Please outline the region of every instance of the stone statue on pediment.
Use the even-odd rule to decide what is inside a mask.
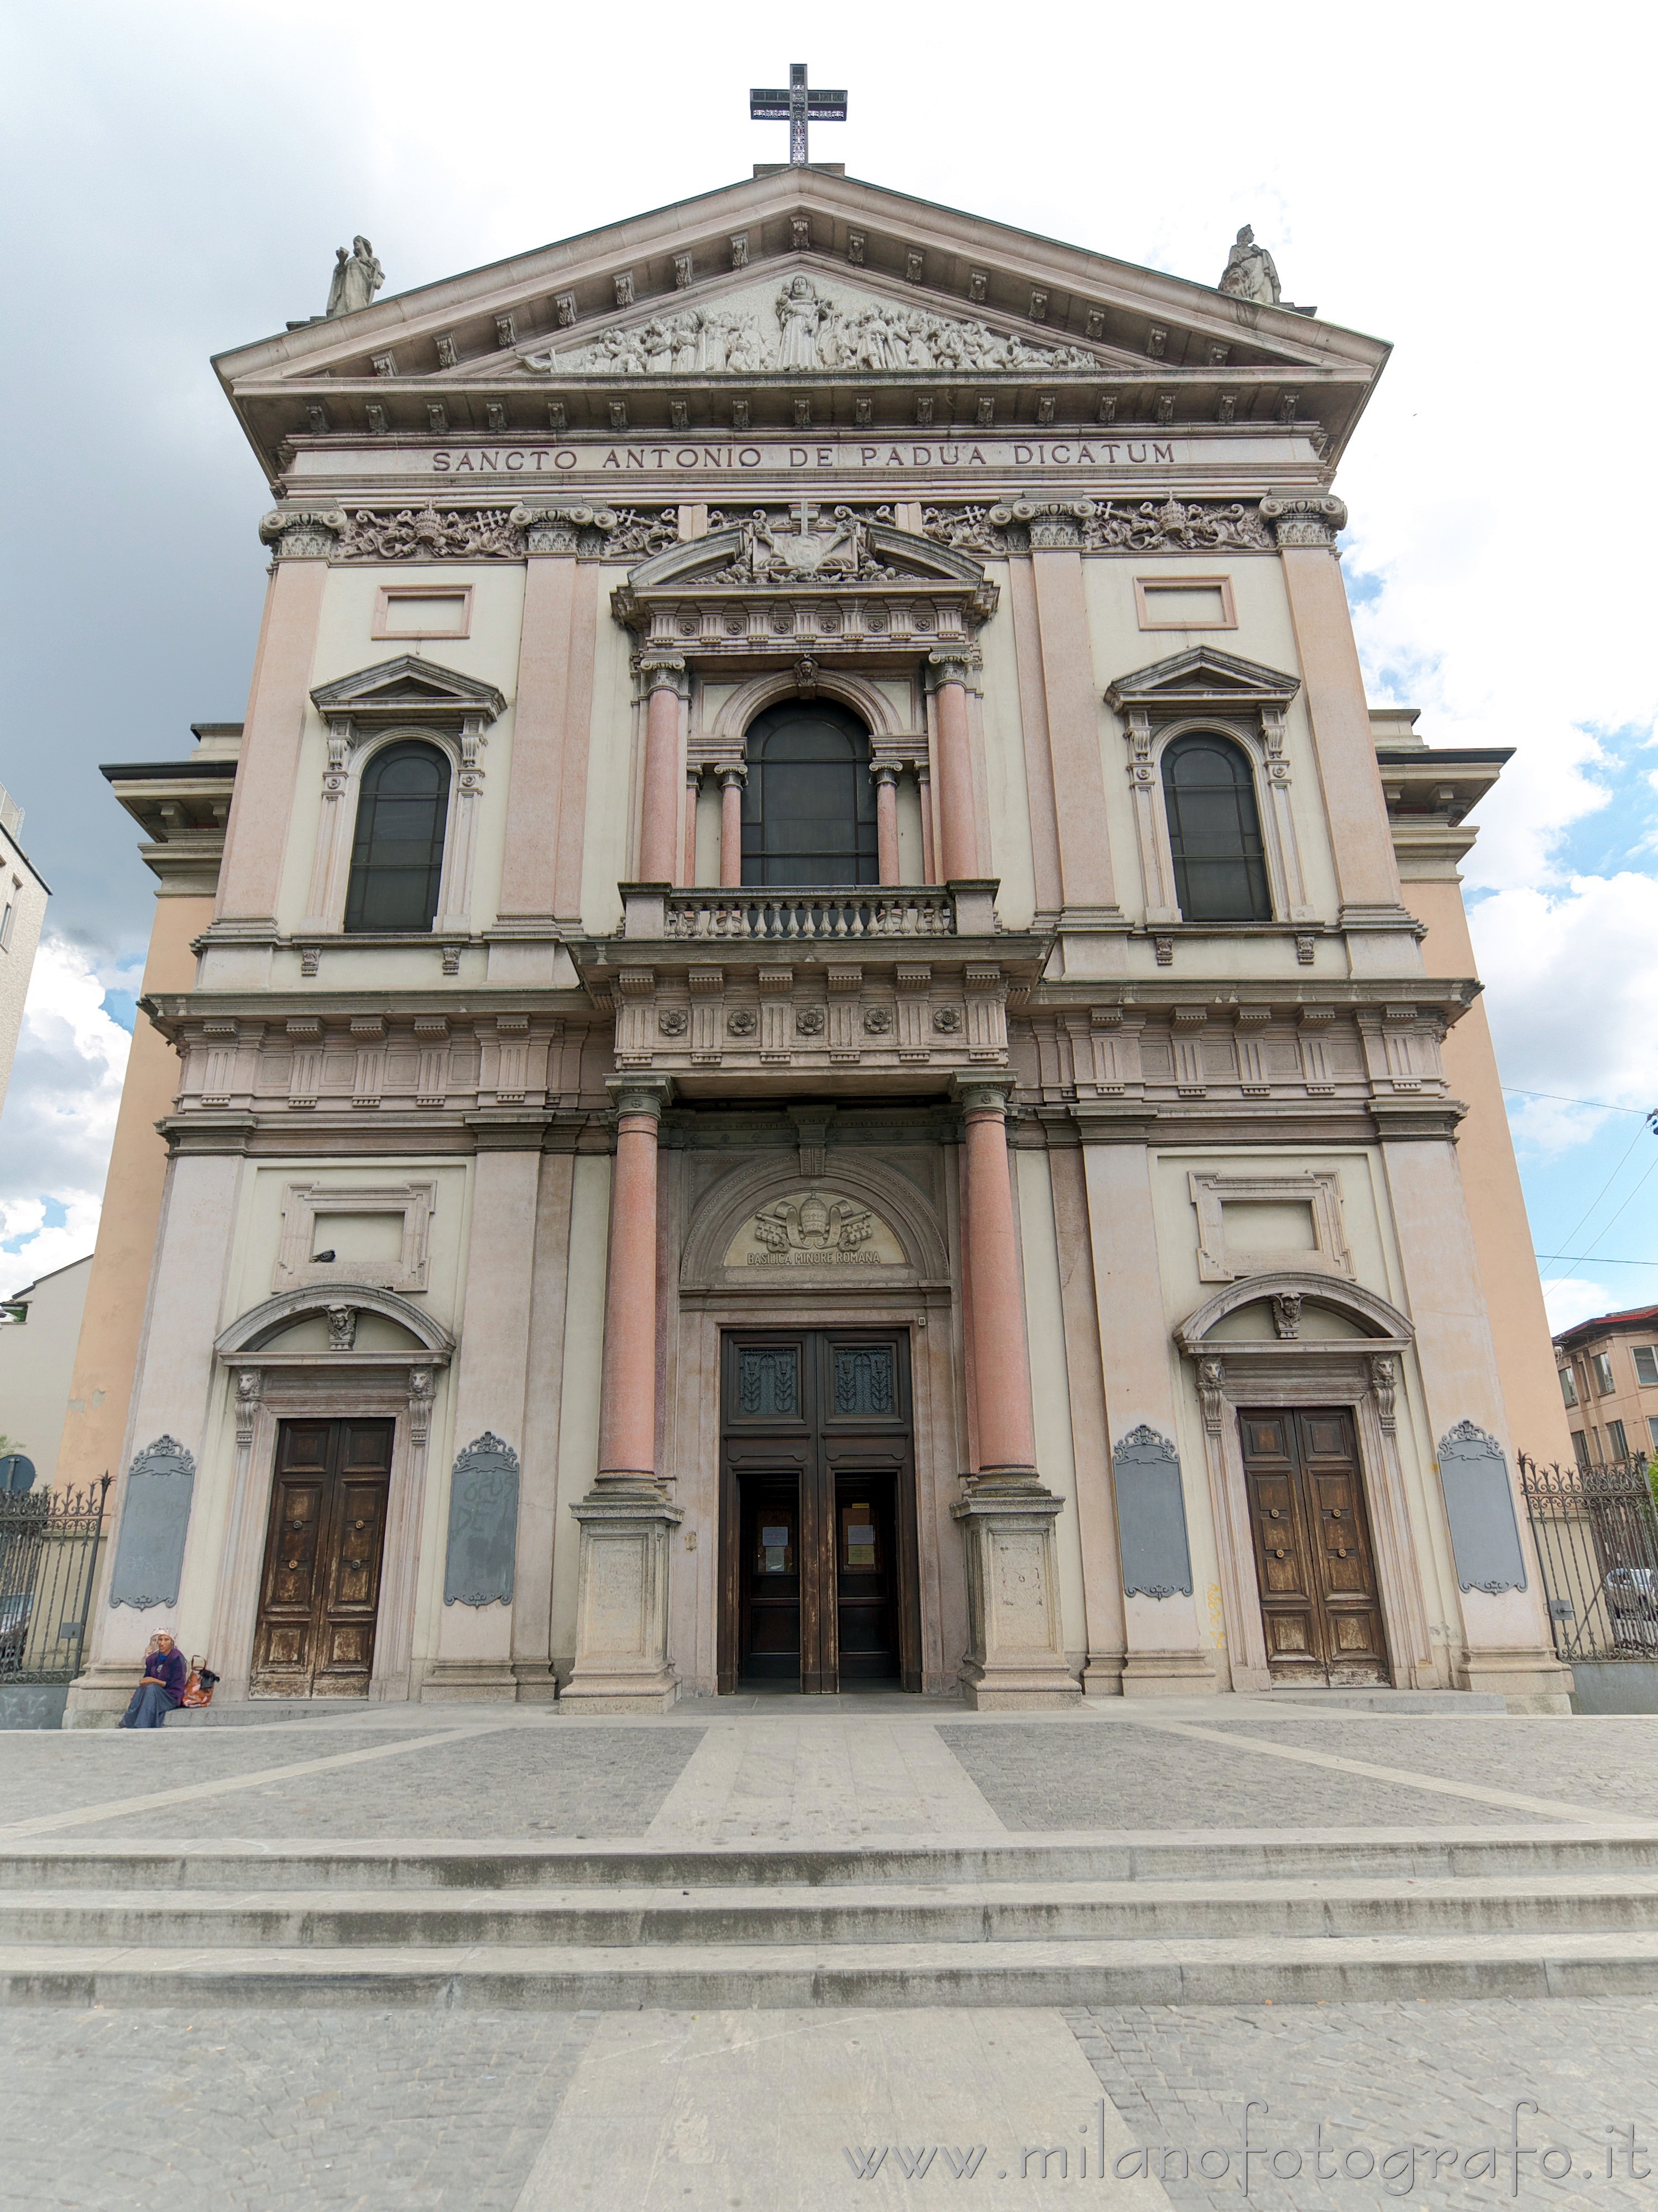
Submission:
[[[1246,224],[1239,229],[1218,288],[1227,295],[1258,304],[1278,305],[1281,299],[1281,285],[1272,254],[1255,240],[1252,227]]]
[[[775,311],[781,333],[778,365],[783,370],[812,370],[819,366],[819,328],[833,313],[833,301],[820,299],[811,278],[800,273],[788,281],[778,296]]]
[[[385,272],[368,240],[360,234],[354,238],[351,254],[348,257],[344,247],[337,248],[337,262],[332,276],[325,318],[333,318],[367,306],[385,282]]]

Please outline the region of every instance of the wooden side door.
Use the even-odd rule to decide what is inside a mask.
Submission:
[[[393,1423],[381,1419],[356,1421],[300,1420],[282,1422],[279,1429],[250,1688],[254,1696],[366,1695],[371,1674],[383,1553]]]
[[[740,1522],[738,1678],[746,1681],[799,1685],[802,1673],[802,1571],[799,1475],[756,1471],[739,1475]]]
[[[1267,1657],[1274,1680],[1323,1685],[1388,1681],[1389,1674],[1363,1491],[1350,1415],[1345,1409],[1279,1409],[1239,1413]]]
[[[1345,1408],[1303,1410],[1297,1414],[1297,1447],[1305,1492],[1313,1561],[1324,1615],[1326,1667],[1329,1681],[1336,1685],[1388,1682],[1389,1671],[1371,1540],[1351,1413]]]

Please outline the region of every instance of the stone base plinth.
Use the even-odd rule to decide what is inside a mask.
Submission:
[[[510,1663],[495,1661],[436,1660],[428,1664],[421,1680],[419,1697],[422,1702],[448,1703],[515,1703],[519,1688]]]
[[[669,1571],[672,1534],[683,1516],[648,1477],[602,1478],[587,1498],[570,1509],[580,1525],[576,1653],[572,1673],[560,1696],[561,1707],[599,1714],[663,1711],[677,1700],[679,1685],[667,1655]]]
[[[1201,1650],[1171,1650],[1130,1653],[1123,1662],[1122,1694],[1126,1697],[1185,1696],[1212,1694],[1217,1686],[1212,1655]]]
[[[93,1664],[69,1686],[62,1726],[65,1730],[116,1727],[125,1711],[142,1676],[142,1662]]]
[[[517,1684],[517,1697],[519,1703],[544,1705],[556,1703],[559,1693],[556,1676],[550,1660],[535,1661],[515,1660],[512,1663],[512,1671]]]
[[[981,1476],[969,1496],[950,1509],[963,1528],[967,1558],[969,1645],[961,1674],[962,1692],[968,1705],[987,1711],[1076,1705],[1084,1695],[1065,1661],[1060,1623],[1054,1524],[1064,1502],[1041,1485],[1034,1470],[999,1470]]]
[[[591,1674],[568,1686],[559,1701],[560,1708],[584,1714],[650,1714],[665,1711],[677,1703],[680,1685],[671,1669],[663,1675],[638,1680],[626,1675]]]
[[[1086,1698],[1117,1697],[1122,1694],[1126,1654],[1119,1653],[1089,1654],[1081,1674],[1081,1686]]]
[[[1510,1712],[1570,1713],[1573,1673],[1546,1649],[1535,1647],[1494,1648],[1461,1650],[1453,1662],[1452,1678],[1454,1688],[1502,1695]]]

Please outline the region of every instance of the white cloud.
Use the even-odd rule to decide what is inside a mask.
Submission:
[[[1556,1335],[1589,1317],[1616,1310],[1630,1302],[1603,1285],[1582,1278],[1565,1277],[1545,1285],[1545,1299],[1551,1332]]]
[[[1470,921],[1503,1080],[1521,1089],[1643,1109],[1658,1101],[1658,1011],[1655,1006],[1653,949],[1658,945],[1658,879],[1626,871],[1611,878],[1577,877],[1554,890],[1520,884],[1497,891],[1473,906]],[[1543,1099],[1515,1109],[1515,1135],[1530,1149],[1557,1153],[1592,1136],[1606,1118]]]
[[[125,970],[103,977],[87,954],[57,934],[46,936],[36,956],[19,1044],[0,1128],[0,1294],[8,1295],[40,1276],[86,1255],[93,1244],[131,1038],[101,1006],[106,982],[131,988],[133,978]],[[52,1224],[47,1217],[61,1209],[64,1218]]]

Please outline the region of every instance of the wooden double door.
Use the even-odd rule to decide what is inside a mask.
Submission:
[[[279,1427],[250,1688],[254,1696],[366,1696],[372,1672],[387,1509],[393,1423],[386,1419],[284,1420]]]
[[[1351,1412],[1339,1408],[1247,1410],[1239,1413],[1268,1663],[1274,1681],[1334,1686],[1388,1682],[1390,1675],[1370,1534]]]
[[[816,1693],[875,1686],[920,1688],[914,1466],[908,1336],[901,1330],[825,1329],[728,1333],[722,1343],[721,1559],[718,1678],[720,1691],[764,1686]]]

